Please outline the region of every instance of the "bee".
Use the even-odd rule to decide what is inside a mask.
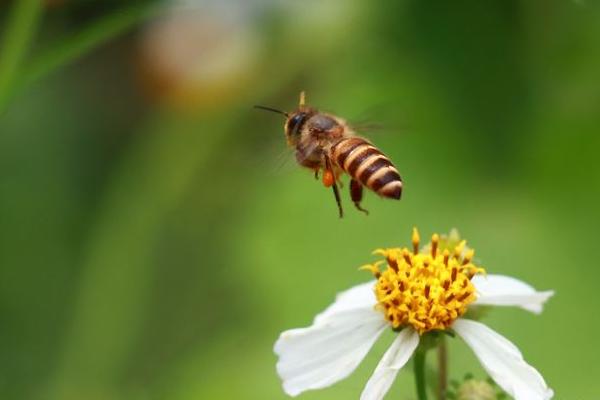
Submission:
[[[254,106],[257,108],[281,114],[286,117],[284,129],[288,145],[294,149],[298,164],[314,171],[315,178],[319,180],[319,174],[322,170],[322,182],[325,187],[332,187],[340,218],[344,215],[338,185],[342,186],[340,178],[346,172],[350,177],[349,191],[351,199],[357,209],[367,214],[367,210],[361,207],[364,186],[383,197],[400,200],[402,192],[402,180],[398,171],[390,159],[366,139],[357,135],[344,119],[337,116],[319,111],[305,104],[305,92],[301,92],[298,109],[291,112],[286,112],[266,106]]]

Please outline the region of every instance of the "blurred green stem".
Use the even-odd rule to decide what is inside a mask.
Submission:
[[[72,36],[66,38],[60,43],[50,46],[49,50],[34,58],[23,72],[17,84],[20,89],[48,75],[63,66],[79,58],[98,46],[118,36],[139,23],[157,15],[162,8],[152,1],[142,4],[137,4],[114,12],[91,24]]]
[[[417,396],[418,400],[427,400],[426,386],[425,377],[425,370],[426,360],[425,358],[427,350],[425,347],[419,347],[415,353],[414,363],[415,385],[416,383]]]
[[[5,33],[4,44],[0,61],[0,115],[4,111],[13,95],[38,80],[69,63],[79,58],[102,44],[118,36],[139,23],[157,15],[162,7],[153,1],[135,5],[120,9],[102,18],[98,21],[84,28],[79,32],[66,38],[61,42],[49,46],[48,50],[37,56],[26,66],[22,67],[23,60],[35,32],[41,9],[41,0],[20,0],[15,3],[13,11],[9,17],[9,23]]]
[[[447,343],[446,339],[444,335],[440,335],[438,347],[438,400],[446,400],[447,384],[447,366],[448,360]]]
[[[15,89],[15,79],[18,75],[21,64],[29,48],[37,28],[41,13],[42,5],[41,0],[15,0],[13,7],[7,18],[6,28],[4,34],[0,57],[0,114],[2,114],[11,96]]]
[[[198,177],[198,173],[211,167],[208,155],[217,152],[227,135],[205,135],[201,132],[220,131],[235,132],[230,126],[235,120],[219,123],[214,121],[226,121],[222,115],[216,115],[215,120],[184,118],[177,114],[161,114],[147,121],[141,131],[146,133],[124,158],[106,190],[106,196],[101,201],[97,219],[91,225],[88,243],[82,262],[78,295],[75,299],[71,326],[64,335],[64,352],[47,387],[40,392],[39,399],[55,399],[80,398],[73,393],[86,393],[87,398],[108,398],[106,391],[117,385],[121,376],[128,369],[132,349],[141,334],[147,315],[144,308],[155,279],[153,264],[155,241],[159,239],[167,216],[176,207]]]

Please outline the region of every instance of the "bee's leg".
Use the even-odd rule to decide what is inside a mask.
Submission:
[[[332,186],[334,194],[338,208],[339,212],[339,217],[342,218],[343,218],[343,208],[342,208],[340,195],[338,187],[336,183],[335,182]]]
[[[353,179],[351,179],[350,184],[350,192],[351,198],[354,204],[357,209],[363,212],[367,215],[369,214],[368,210],[365,209],[360,206],[360,203],[362,199],[363,191],[363,186],[357,181]]]
[[[331,186],[335,197],[339,212],[339,217],[343,219],[343,209],[341,203],[341,199],[335,175],[332,168],[331,162],[327,156],[325,156],[324,161],[325,169],[323,173],[323,182],[325,186]]]
[[[319,178],[319,172],[320,172],[319,168],[315,168],[314,172],[314,176],[317,181]]]
[[[340,177],[340,175],[337,175],[336,177],[336,181],[340,189],[343,189],[344,187],[344,183],[339,179]]]

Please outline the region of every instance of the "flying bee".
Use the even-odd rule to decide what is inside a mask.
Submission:
[[[340,178],[344,172],[350,176],[350,196],[356,208],[361,211],[368,213],[360,204],[362,199],[364,186],[383,197],[400,200],[402,191],[402,181],[398,171],[389,158],[367,140],[357,135],[344,119],[330,114],[321,112],[305,104],[305,93],[301,91],[298,109],[292,112],[286,112],[266,106],[254,106],[257,108],[282,114],[286,117],[284,129],[288,145],[295,149],[295,156],[298,163],[302,166],[313,170],[317,180],[322,170],[322,181],[325,187],[332,187],[339,212],[339,216],[343,218],[343,210],[338,186],[341,182]]]

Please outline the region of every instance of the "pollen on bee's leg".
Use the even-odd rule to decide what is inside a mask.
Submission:
[[[335,182],[335,178],[334,173],[330,170],[326,169],[328,170],[324,170],[322,178],[322,181],[325,187],[331,187]]]

